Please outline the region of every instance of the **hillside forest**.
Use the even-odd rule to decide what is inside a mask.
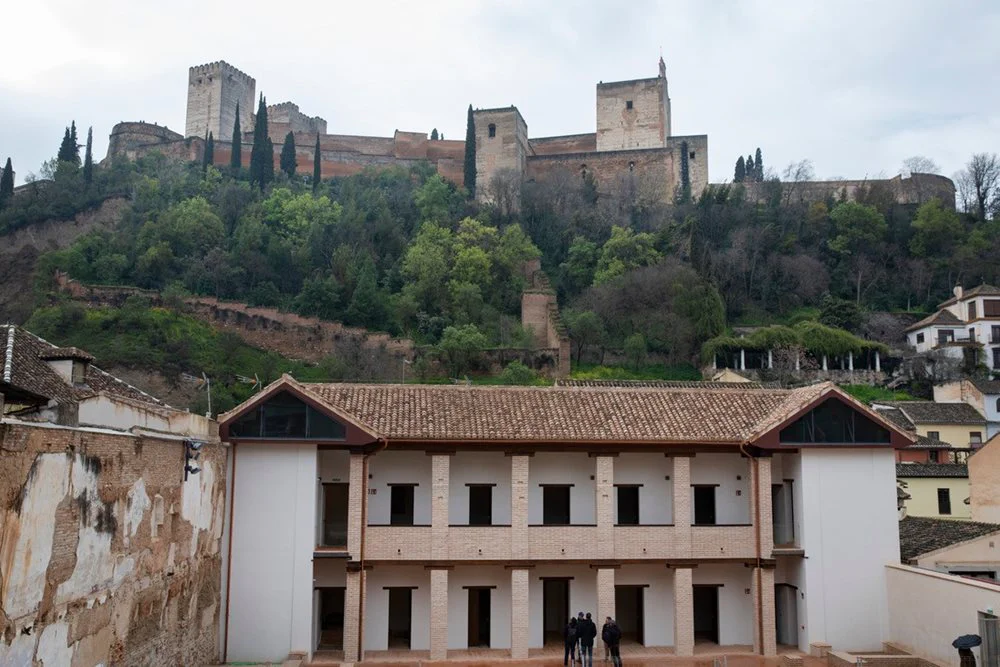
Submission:
[[[838,197],[808,203],[795,197],[795,184],[812,176],[806,162],[764,176],[765,198],[750,202],[742,183],[711,187],[695,199],[681,196],[666,204],[628,176],[609,192],[599,191],[592,180],[572,174],[513,188],[509,182],[479,184],[508,194],[491,205],[478,205],[467,190],[443,179],[429,165],[371,171],[321,182],[287,168],[267,182],[252,181],[247,170],[173,161],[157,155],[96,164],[69,151],[43,166],[40,180],[0,199],[0,237],[46,220],[68,219],[116,196],[128,201],[114,228],[85,233],[67,247],[41,255],[35,266],[35,311],[26,326],[50,340],[87,346],[103,362],[138,362],[144,342],[120,359],[98,333],[120,326],[121,313],[86,313],[54,292],[52,277],[57,269],[84,283],[137,286],[161,291],[166,298],[195,294],[275,308],[407,337],[429,350],[464,351],[464,364],[442,364],[450,374],[477,371],[476,350],[525,347],[530,335],[518,326],[524,262],[538,257],[554,287],[573,343],[574,363],[581,369],[613,360],[636,371],[658,365],[657,377],[700,366],[704,344],[737,326],[813,322],[891,344],[879,313],[928,313],[958,285],[1000,280],[1000,199],[995,174],[985,193],[960,185],[959,210],[934,199],[918,207],[898,205],[876,181],[851,202]],[[179,372],[254,375],[280,372],[281,368],[228,367],[188,349],[160,363]],[[148,331],[148,346],[161,346],[182,330],[183,312],[145,317],[133,304],[128,331]],[[351,378],[351,369],[339,368],[337,375]]]

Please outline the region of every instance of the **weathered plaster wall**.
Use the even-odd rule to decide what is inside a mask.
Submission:
[[[212,662],[217,656],[221,565],[220,550],[225,482],[224,449],[215,443],[203,446],[198,464],[202,471],[185,482],[183,441],[133,436],[92,429],[73,429],[6,422],[0,429],[0,664],[58,666],[197,664]]]
[[[596,146],[598,151],[611,151],[663,147],[667,138],[666,79],[654,78],[598,84],[596,96],[596,117],[597,121]]]

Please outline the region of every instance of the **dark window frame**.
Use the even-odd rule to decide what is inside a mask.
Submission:
[[[950,488],[938,488],[937,492],[938,514],[951,516],[952,512],[950,494]]]
[[[616,525],[640,525],[641,511],[641,493],[640,489],[641,485],[626,485],[616,485],[616,504],[617,518]],[[625,510],[627,511],[623,517],[623,495],[626,502]],[[634,515],[632,510],[634,506]]]
[[[493,488],[495,484],[471,484],[467,484],[469,500],[468,526],[488,526],[493,525]],[[484,512],[482,507],[477,507],[476,501],[482,501],[482,498],[474,499],[474,493],[479,494],[485,491],[488,492],[488,511]],[[482,517],[488,514],[488,518],[484,519]],[[474,513],[474,507],[478,508]]]
[[[496,124],[491,122],[488,126],[488,137],[491,138],[495,138],[496,136]]]
[[[571,489],[574,484],[546,484],[541,485],[542,491],[542,525],[550,525],[554,526],[563,525],[572,525],[572,500]],[[554,516],[559,508],[552,506],[556,499],[551,497],[557,492],[565,493],[565,521],[561,520],[562,515]]]
[[[389,521],[389,525],[394,526],[411,526],[415,525],[415,488],[418,484],[401,484],[389,484],[390,494]],[[397,508],[397,499],[404,506],[401,508]],[[408,491],[408,496],[404,493]]]
[[[917,333],[916,336],[916,343],[919,344],[923,344],[925,341],[925,334],[923,333]]]
[[[626,110],[629,111],[634,109],[634,107],[633,100],[626,100]]]

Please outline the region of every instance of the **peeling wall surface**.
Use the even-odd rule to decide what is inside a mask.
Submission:
[[[195,665],[216,662],[218,655],[219,599],[221,568],[220,548],[225,488],[225,450],[220,444],[205,444],[195,465],[202,471],[184,480],[185,446],[182,440],[118,434],[108,431],[0,422],[0,665],[91,667],[99,665]]]

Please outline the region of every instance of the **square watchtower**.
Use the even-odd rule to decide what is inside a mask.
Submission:
[[[255,100],[255,79],[224,61],[210,63],[189,68],[189,82],[185,136],[205,137],[210,132],[218,139],[227,140],[231,138],[237,106],[239,106],[241,128],[243,132],[250,129]]]

